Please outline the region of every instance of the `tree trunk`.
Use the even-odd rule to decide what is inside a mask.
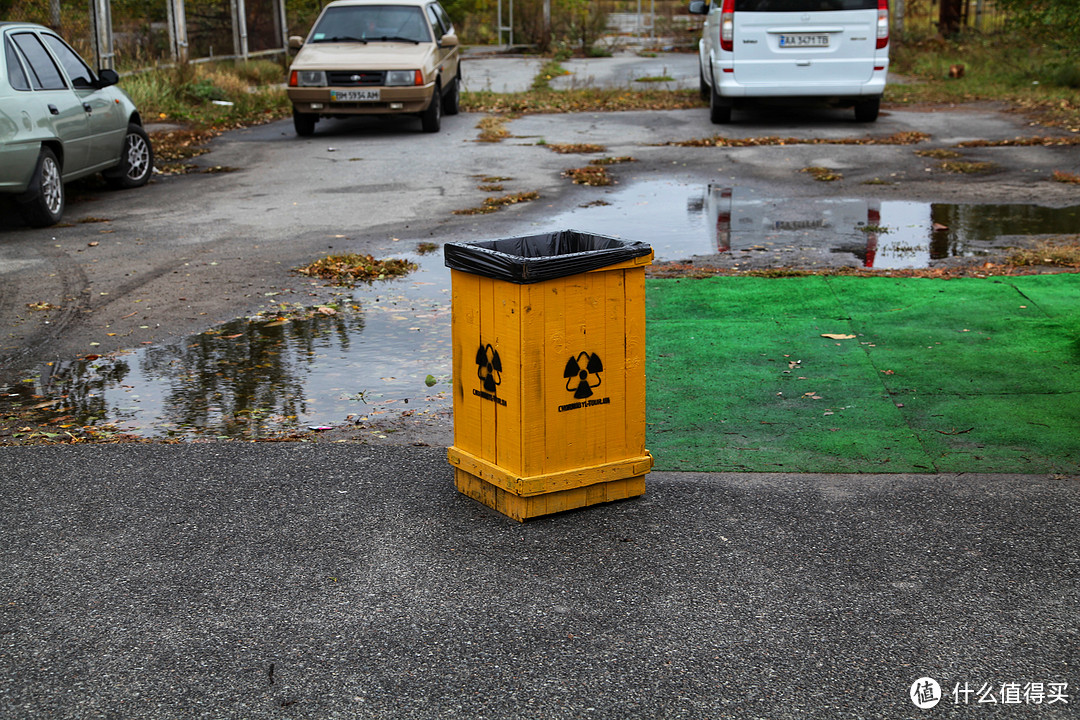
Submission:
[[[940,0],[939,31],[944,37],[949,37],[958,33],[960,29],[963,9],[963,4],[966,0]]]

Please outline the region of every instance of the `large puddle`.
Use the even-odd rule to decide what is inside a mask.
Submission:
[[[406,278],[356,288],[333,316],[316,310],[291,319],[267,317],[237,319],[175,343],[160,344],[132,351],[42,366],[31,403],[38,406],[55,399],[47,411],[79,426],[113,424],[115,431],[147,437],[207,437],[264,438],[297,431],[319,430],[378,420],[381,416],[424,415],[449,408],[450,336],[449,270],[443,266],[441,253],[424,257],[406,256],[421,266]]]
[[[261,437],[374,422],[385,418],[445,412],[451,406],[450,275],[438,253],[425,256],[405,255],[421,267],[408,277],[350,290],[336,315],[313,312],[292,319],[242,318],[178,342],[41,367],[37,383],[14,390],[24,405],[32,404],[73,426],[111,425],[118,431],[146,437]],[[850,199],[790,200],[764,197],[734,188],[653,181],[603,194],[605,204],[574,209],[523,231],[571,229],[650,242],[658,260],[681,260],[697,255],[814,249],[851,256],[844,263],[879,268],[919,268],[944,257],[977,257],[1004,243],[999,236],[1075,233],[1080,225],[1080,207],[1053,209],[1027,205],[958,205]]]
[[[543,229],[572,229],[646,241],[653,245],[658,260],[684,260],[696,256],[773,252],[778,258],[802,251],[825,252],[834,255],[833,264],[882,269],[919,269],[928,267],[932,261],[955,257],[975,258],[999,253],[1010,244],[1003,236],[1080,233],[1080,206],[1057,209],[1033,205],[929,203],[885,200],[780,198],[717,184],[704,187],[673,182],[647,182],[603,195],[602,202],[611,203],[574,209],[551,218]]]

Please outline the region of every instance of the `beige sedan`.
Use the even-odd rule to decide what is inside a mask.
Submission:
[[[458,112],[461,77],[459,43],[450,19],[437,0],[336,0],[323,9],[306,40],[297,36],[290,38],[290,47],[299,51],[290,68],[287,92],[293,106],[294,125],[298,136],[311,136],[320,117],[340,117],[359,114],[418,114],[425,132],[438,132],[443,114],[452,115]]]

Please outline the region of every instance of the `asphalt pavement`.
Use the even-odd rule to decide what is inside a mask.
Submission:
[[[443,449],[329,444],[223,444],[0,447],[3,574],[0,715],[7,718],[724,718],[1076,717],[1080,508],[1077,478],[967,475],[820,475],[652,473],[644,497],[518,524],[455,492]],[[933,710],[918,710],[908,693],[923,676],[937,680],[943,697]]]
[[[643,497],[517,524],[456,492],[444,448],[356,444],[230,442],[0,447],[0,718],[780,718],[1077,717],[1080,703],[1080,484],[1074,476],[945,474],[839,475],[652,472]],[[550,137],[554,119],[522,120],[523,131]]]

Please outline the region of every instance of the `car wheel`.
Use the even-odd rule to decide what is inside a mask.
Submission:
[[[868,101],[856,103],[854,106],[855,117],[857,122],[874,122],[878,118],[880,109],[880,98],[875,98]]]
[[[435,133],[439,131],[441,126],[442,95],[440,86],[436,84],[428,107],[421,116],[423,131],[427,133]]]
[[[148,135],[142,127],[133,123],[128,126],[119,163],[115,169],[103,173],[109,183],[115,187],[125,189],[143,186],[148,182],[153,170],[153,151]]]
[[[301,113],[294,110],[293,117],[295,131],[298,136],[307,137],[314,134],[315,127],[317,120],[317,115],[308,113]]]
[[[713,124],[726,124],[730,122],[731,118],[731,106],[723,103],[723,101],[716,89],[715,78],[713,84],[709,91],[710,109],[710,119]]]
[[[451,86],[449,90],[443,97],[443,105],[442,112],[446,115],[454,115],[458,114],[460,106],[460,88],[461,80],[460,73],[451,82]]]
[[[28,189],[19,199],[24,217],[32,227],[45,227],[56,224],[61,219],[65,204],[65,192],[59,163],[53,151],[43,146],[40,152],[38,161]]]

